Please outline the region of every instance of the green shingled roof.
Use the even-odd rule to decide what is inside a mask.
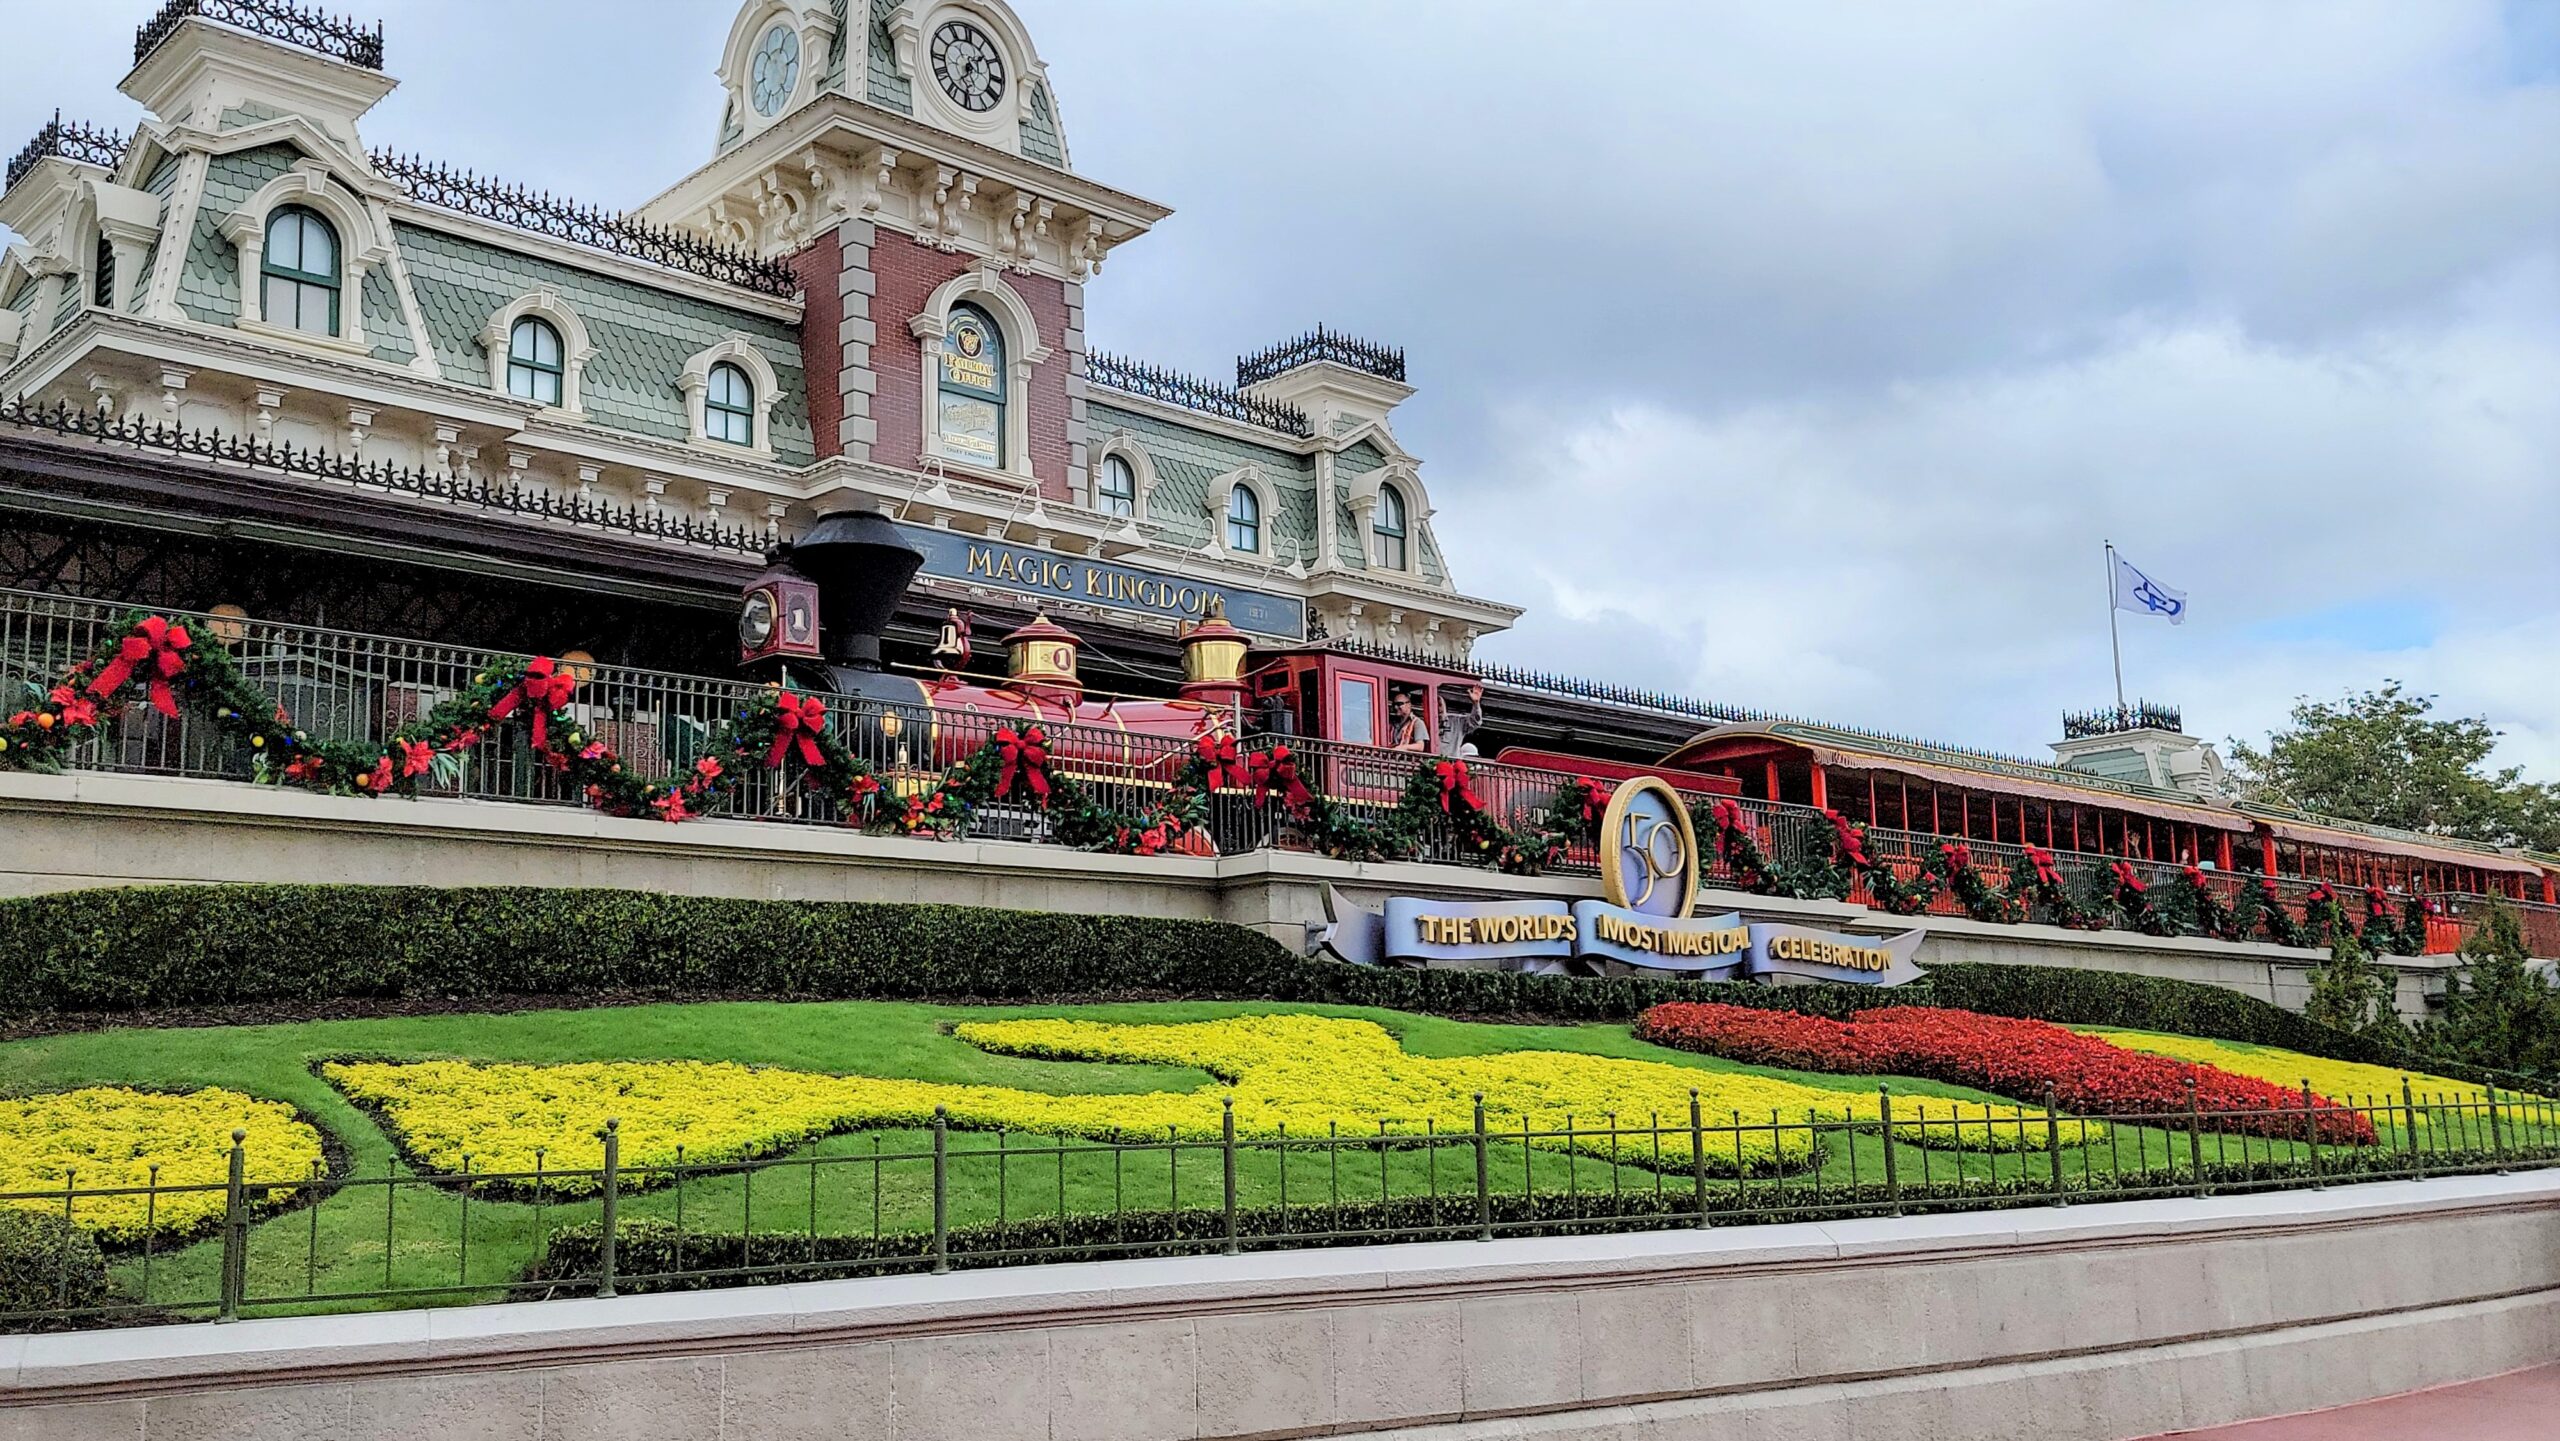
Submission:
[[[1311,459],[1281,449],[1258,445],[1091,400],[1088,407],[1088,433],[1097,443],[1119,430],[1127,430],[1147,453],[1157,478],[1146,513],[1174,543],[1198,547],[1209,543],[1213,518],[1208,513],[1209,488],[1216,478],[1248,464],[1255,465],[1272,493],[1274,513],[1265,517],[1272,557],[1283,563],[1312,558],[1314,482]]]
[[[596,352],[582,376],[584,413],[594,423],[671,441],[689,438],[680,380],[688,359],[734,333],[746,336],[774,368],[782,391],[772,414],[771,437],[778,461],[795,466],[814,462],[797,335],[791,324],[694,298],[609,278],[423,227],[403,224],[394,227],[440,370],[447,380],[478,386],[490,384],[488,362],[478,338],[498,310],[539,287],[550,286],[584,323]]]
[[[301,153],[288,145],[270,145],[210,159],[203,192],[178,289],[178,303],[189,317],[201,323],[230,326],[236,322],[241,308],[237,250],[218,228],[251,196],[291,168]]]
[[[897,7],[897,0],[871,0],[865,97],[871,103],[912,115],[913,107],[910,81],[896,71],[894,44],[887,23]]]
[[[1018,124],[1018,145],[1024,157],[1052,166],[1064,167],[1065,159],[1046,86],[1034,83],[1031,90],[1029,112]]]

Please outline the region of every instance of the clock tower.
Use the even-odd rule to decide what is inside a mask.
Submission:
[[[644,217],[792,264],[806,278],[805,375],[820,454],[862,464],[850,483],[868,486],[872,467],[1015,494],[1022,504],[1081,505],[1092,493],[1084,392],[1083,283],[1113,250],[1167,215],[1166,208],[1090,181],[1073,170],[1062,111],[1031,35],[1004,0],[748,0],[738,11],[716,72],[728,96],[710,163],[643,207]]]

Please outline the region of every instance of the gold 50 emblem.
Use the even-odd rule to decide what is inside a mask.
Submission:
[[[1693,825],[1684,798],[1658,777],[1637,777],[1620,784],[1605,810],[1601,828],[1601,869],[1605,898],[1612,904],[1645,914],[1672,919],[1687,918],[1693,907],[1698,879],[1698,856]]]

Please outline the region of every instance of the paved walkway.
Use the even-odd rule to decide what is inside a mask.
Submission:
[[[2399,1395],[2336,1409],[2174,1434],[2181,1441],[2440,1441],[2543,1441],[2560,1433],[2560,1362],[2472,1382]]]

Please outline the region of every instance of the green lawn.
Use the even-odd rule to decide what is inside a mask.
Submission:
[[[0,1092],[15,1094],[107,1083],[174,1089],[216,1084],[295,1104],[342,1143],[352,1185],[252,1228],[248,1295],[267,1298],[445,1287],[452,1291],[364,1305],[475,1298],[521,1274],[552,1227],[597,1216],[596,1201],[500,1200],[409,1181],[383,1131],[310,1070],[317,1060],[349,1056],[546,1063],[599,1060],[732,1060],[818,1071],[1087,1093],[1194,1089],[1211,1078],[1182,1067],[1044,1061],[986,1054],[947,1034],[953,1021],[1029,1015],[1154,1024],[1290,1011],[1376,1020],[1418,1055],[1448,1057],[1525,1050],[1563,1050],[1765,1075],[1856,1093],[1869,1114],[1879,1079],[1892,1079],[1897,1116],[2009,1114],[2009,1102],[1960,1088],[1901,1078],[1843,1077],[1748,1067],[1636,1041],[1623,1024],[1564,1026],[1483,1025],[1359,1008],[1228,1003],[992,1007],[846,1002],[699,1004],[170,1030],[119,1030],[0,1045]],[[930,1135],[909,1129],[838,1135],[756,1167],[697,1174],[626,1195],[623,1214],[682,1220],[687,1229],[841,1235],[931,1228]],[[1222,1158],[1214,1145],[1168,1154],[1031,1135],[955,1134],[948,1197],[952,1225],[1220,1202]],[[1384,1146],[1343,1138],[1287,1152],[1247,1147],[1238,1158],[1240,1203],[1322,1207],[1336,1201],[1474,1190],[1472,1146]],[[1627,1164],[1496,1143],[1488,1151],[1496,1191],[1687,1190],[1685,1166],[1649,1167],[1649,1135],[1627,1138]],[[201,1302],[216,1294],[217,1243],[122,1255],[115,1268],[127,1292],[171,1305]],[[1894,1143],[1894,1160],[1904,1184],[2049,1176],[2051,1156],[1973,1154]],[[2187,1160],[2185,1135],[2120,1127],[2104,1140],[2063,1153],[2071,1180]],[[1870,1131],[1835,1138],[1815,1179],[1827,1187],[1881,1179],[1886,1142]],[[2206,1161],[2292,1157],[2290,1144],[2206,1135]]]

